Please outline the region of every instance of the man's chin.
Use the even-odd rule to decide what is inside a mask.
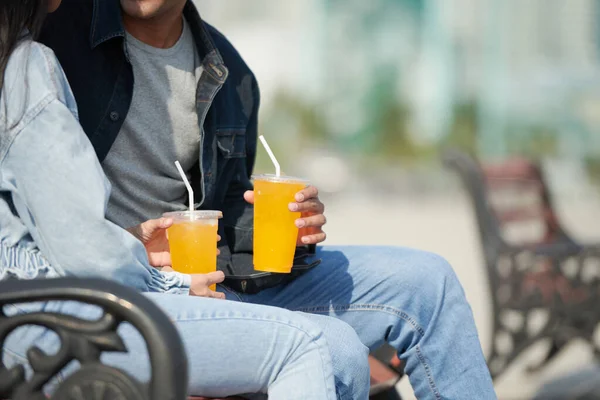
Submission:
[[[137,19],[151,19],[160,13],[161,1],[153,0],[120,0],[122,9],[124,13],[130,17]]]

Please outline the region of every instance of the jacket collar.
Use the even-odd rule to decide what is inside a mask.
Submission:
[[[105,42],[111,39],[119,37],[123,38],[125,35],[125,31],[122,20],[122,13],[119,0],[93,0],[93,11],[90,35],[90,45],[92,49]]]
[[[90,45],[92,49],[109,40],[116,38],[125,38],[125,30],[122,19],[122,12],[119,0],[93,0],[93,12],[90,35]],[[195,39],[199,54],[203,61],[206,57],[211,64],[223,64],[223,60],[216,47],[192,0],[187,0],[183,13],[184,17],[188,23]]]

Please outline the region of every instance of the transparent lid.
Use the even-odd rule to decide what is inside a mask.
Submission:
[[[189,220],[196,221],[201,220],[220,219],[223,215],[221,211],[211,210],[199,210],[191,211],[187,211],[169,212],[163,214],[163,217],[167,218],[171,218],[177,220]]]
[[[310,182],[306,179],[289,176],[277,176],[274,174],[262,174],[258,175],[253,175],[252,178],[254,181],[259,180],[272,182],[291,183],[300,183],[307,184]]]

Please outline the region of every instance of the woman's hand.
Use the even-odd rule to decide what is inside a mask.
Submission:
[[[161,218],[149,220],[139,225],[126,229],[145,245],[150,265],[154,267],[162,267],[171,266],[171,258],[169,244],[167,234],[167,229],[172,226],[173,220],[169,218]],[[217,242],[221,240],[220,235],[217,235]],[[220,250],[217,249],[217,254],[220,254]]]
[[[144,244],[148,257],[151,266],[156,267],[160,267],[171,266],[171,259],[169,245],[167,237],[167,229],[173,224],[173,220],[169,218],[160,218],[147,221],[134,227],[126,229]]]
[[[221,271],[217,271],[206,274],[190,274],[191,278],[190,295],[194,296],[205,297],[220,299],[224,299],[226,298],[224,293],[216,292],[210,289],[211,286],[223,282],[225,277],[224,273]],[[162,272],[173,272],[174,270],[168,266],[161,269]]]
[[[225,294],[211,290],[210,287],[224,281],[225,276],[222,271],[217,271],[206,274],[192,274],[192,283],[190,287],[190,295],[203,297],[207,297],[219,299],[226,299]]]

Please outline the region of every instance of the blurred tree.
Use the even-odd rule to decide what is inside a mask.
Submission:
[[[453,122],[448,135],[440,141],[440,148],[456,148],[466,152],[472,155],[476,155],[478,151],[478,133],[479,129],[478,108],[475,102],[468,102],[455,105]]]
[[[277,136],[285,136],[285,140],[305,141],[314,144],[321,144],[330,140],[330,136],[328,132],[324,117],[324,110],[322,105],[315,103],[311,103],[287,91],[279,91],[274,98],[272,110],[269,110],[266,124],[275,123],[274,129],[278,129],[283,126],[288,128],[286,133],[282,133]]]
[[[584,159],[584,166],[589,177],[590,181],[595,187],[600,188],[600,156],[589,156]]]
[[[509,155],[516,155],[525,157],[536,160],[547,157],[557,156],[558,152],[558,130],[541,125],[512,124],[513,125],[508,127],[506,135],[506,143]]]

